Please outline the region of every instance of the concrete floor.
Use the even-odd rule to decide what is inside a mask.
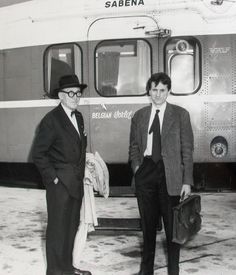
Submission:
[[[45,233],[47,214],[46,216],[45,190],[0,187],[0,213],[1,217],[0,230],[0,275],[45,275]],[[181,248],[180,275],[236,275],[236,193],[202,193],[202,206],[203,224],[201,230],[194,239]],[[135,275],[139,270],[142,236],[140,231],[105,231],[97,230],[89,235],[81,264],[81,268],[90,270],[93,275]],[[97,213],[98,217],[127,218],[139,218],[136,198],[96,198]],[[164,232],[157,234],[157,244],[155,266],[155,275],[167,275],[164,238]]]

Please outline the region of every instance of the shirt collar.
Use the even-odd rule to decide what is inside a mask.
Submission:
[[[160,110],[160,112],[164,112],[166,108],[167,102],[165,102],[159,107],[158,107],[153,104],[152,105],[152,111]]]
[[[61,104],[65,112],[70,119],[71,116],[71,112],[74,111],[70,109],[62,103]]]

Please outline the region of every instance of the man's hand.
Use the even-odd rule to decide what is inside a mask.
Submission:
[[[58,184],[59,180],[57,177],[56,177],[53,182],[55,183],[53,184]]]
[[[182,189],[180,195],[180,200],[182,201],[186,199],[186,198],[190,196],[191,192],[191,186],[186,184],[185,183],[182,187]]]

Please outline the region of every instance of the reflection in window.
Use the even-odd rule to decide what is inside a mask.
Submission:
[[[166,69],[168,73],[172,80],[172,93],[181,95],[194,93],[197,89],[200,83],[200,59],[199,46],[196,41],[197,40],[191,39],[187,39],[173,38],[167,42],[167,44],[165,47],[165,63]]]
[[[96,50],[96,87],[99,93],[104,96],[116,96],[137,95],[141,95],[145,93],[145,85],[147,80],[151,73],[151,53],[149,44],[143,40],[117,40],[115,41],[105,41],[99,44]]]
[[[44,70],[45,78],[45,85],[46,91],[51,98],[56,98],[58,89],[58,83],[61,76],[69,74],[76,74],[81,81],[81,66],[82,68],[81,61],[82,63],[81,57],[81,53],[80,49],[77,45],[73,44],[65,44],[63,45],[55,45],[48,48],[45,53],[45,66]]]

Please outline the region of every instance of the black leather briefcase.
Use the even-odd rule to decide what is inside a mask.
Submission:
[[[192,195],[173,208],[173,237],[172,241],[177,243],[179,244],[183,244],[187,242],[189,240],[201,229],[202,219],[200,214],[201,210],[201,199],[200,195]]]

